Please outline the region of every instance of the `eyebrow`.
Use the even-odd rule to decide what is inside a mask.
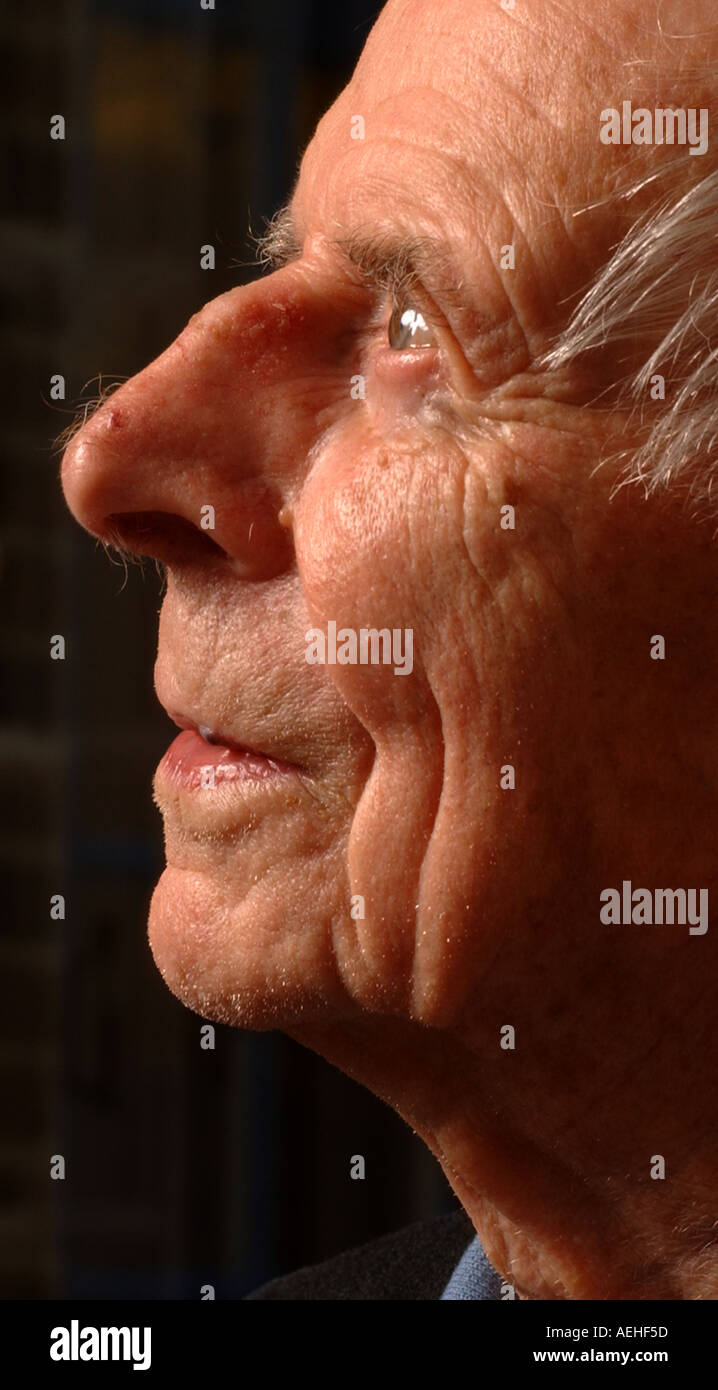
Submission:
[[[396,294],[408,291],[417,280],[441,285],[444,294],[458,305],[465,304],[465,296],[461,295],[462,283],[457,275],[455,263],[444,241],[425,235],[405,234],[393,228],[365,230],[361,227],[345,235],[329,239],[330,247],[361,273],[368,283]],[[263,233],[255,238],[256,260],[265,269],[275,271],[301,258],[303,248],[292,213],[290,200],[274,214]]]

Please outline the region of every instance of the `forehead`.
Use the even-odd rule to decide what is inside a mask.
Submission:
[[[613,25],[611,51],[585,20],[542,0],[522,0],[511,12],[491,0],[389,0],[374,27],[350,83],[320,123],[304,157],[293,201],[294,218],[302,235],[343,236],[376,220],[388,221],[399,231],[445,237],[465,255],[480,254],[488,239],[510,240],[512,224],[531,237],[547,224],[549,244],[558,201],[563,209],[580,208],[601,198],[615,173],[615,153],[598,140],[599,114],[621,64],[616,54],[635,47],[635,27],[619,18]]]
[[[548,0],[516,0],[515,10],[506,11],[494,0],[389,0],[371,32],[350,82],[323,120],[307,153],[307,176],[312,179],[314,157],[342,157],[352,146],[401,141],[400,159],[415,149],[438,147],[460,161],[489,162],[495,174],[529,151],[563,161],[567,172],[576,164],[574,138],[587,124],[593,145],[597,145],[598,114],[608,82],[622,79],[626,56],[637,50],[637,26],[621,14],[611,16],[610,41],[584,17]],[[354,115],[364,117],[364,140],[352,139],[350,123]],[[596,123],[582,119],[596,107]],[[541,150],[536,150],[536,129],[542,131]]]
[[[452,264],[460,267],[457,291],[466,311],[460,328],[465,342],[483,341],[492,324],[517,314],[530,347],[542,351],[634,220],[668,192],[674,179],[699,178],[698,159],[680,159],[666,146],[605,145],[599,138],[602,110],[630,98],[634,105],[707,105],[704,76],[718,40],[712,0],[691,0],[691,15],[679,13],[685,0],[664,0],[665,13],[674,22],[670,30],[638,0],[519,0],[507,11],[495,0],[389,0],[371,33],[351,81],[321,122],[303,160],[291,207],[300,239],[342,240],[360,231],[427,237],[446,244]],[[507,276],[500,262],[507,242],[515,248],[515,268]],[[709,88],[717,86],[713,64]]]

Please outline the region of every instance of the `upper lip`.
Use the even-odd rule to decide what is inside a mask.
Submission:
[[[211,718],[206,718],[202,716],[191,717],[163,705],[168,716],[181,730],[193,730],[199,733],[202,730],[211,732],[213,741],[225,745],[234,751],[250,753],[296,769],[298,765],[292,762],[281,752],[276,752],[266,747],[259,748],[256,744],[237,739],[218,728]]]

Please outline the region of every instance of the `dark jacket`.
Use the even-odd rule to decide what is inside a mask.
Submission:
[[[248,1295],[248,1300],[439,1300],[468,1247],[474,1245],[468,1261],[462,1261],[462,1269],[469,1263],[479,1275],[467,1284],[468,1292],[452,1293],[451,1298],[499,1300],[500,1278],[488,1263],[479,1246],[473,1225],[462,1208],[455,1212],[426,1222],[418,1222],[320,1263],[272,1280]]]

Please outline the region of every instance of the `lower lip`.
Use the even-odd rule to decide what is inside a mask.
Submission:
[[[209,743],[193,730],[184,730],[171,744],[159,765],[158,773],[175,785],[188,789],[206,789],[232,782],[244,783],[277,781],[297,771],[289,765],[279,762],[252,751],[217,743]]]

